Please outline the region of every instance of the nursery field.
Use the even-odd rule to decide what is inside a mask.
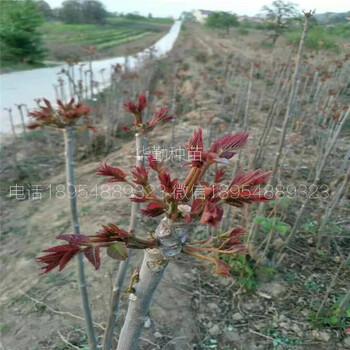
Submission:
[[[110,326],[111,303],[116,291],[115,276],[127,246],[131,248],[135,237],[143,238],[134,246],[162,242],[159,234],[160,220],[166,215],[181,222],[179,232],[185,227],[187,242],[172,247],[174,256],[142,264],[144,253],[141,249],[133,249],[120,299],[118,317],[112,339],[112,349],[125,350],[133,347],[117,348],[119,334],[130,337],[122,328],[129,304],[141,302],[147,273],[161,277],[150,307],[140,318],[143,328],[137,350],[268,350],[276,349],[335,350],[350,349],[350,193],[349,189],[350,159],[350,42],[341,40],[337,50],[302,51],[281,37],[273,48],[262,45],[266,38],[265,32],[253,31],[241,36],[235,29],[225,36],[196,24],[185,23],[171,52],[159,61],[151,55],[137,66],[137,71],[123,71],[117,65],[111,77],[112,86],[100,92],[92,86],[65,85],[68,91],[59,97],[68,99],[69,86],[76,100],[88,95],[83,90],[92,91],[93,98],[85,101],[91,110],[87,126],[94,126],[95,133],[79,124],[75,133],[75,179],[77,206],[81,234],[88,235],[119,233],[118,240],[113,249],[101,247],[101,267],[97,253],[84,257],[86,279],[97,342],[101,347]],[[65,160],[69,142],[67,134],[44,123],[45,127],[3,137],[1,151],[1,176],[2,226],[0,256],[2,269],[1,304],[1,350],[43,350],[94,349],[89,344],[80,297],[76,257],[65,266],[75,253],[61,260],[61,273],[57,268],[43,275],[36,258],[44,255],[43,250],[63,243],[75,248],[71,237],[56,241],[56,236],[73,233],[66,168],[74,163]],[[91,25],[67,26],[62,33],[54,23],[44,28],[49,47],[73,48],[77,45],[96,45],[101,55],[128,38],[133,38],[135,44],[163,34],[169,24],[139,27],[125,24],[117,30],[109,26],[96,30]],[[176,179],[194,189],[206,188],[204,202],[177,201],[169,197]],[[232,197],[232,185],[237,187],[236,197],[214,199],[221,183],[231,184],[225,193]],[[150,203],[138,192],[139,200],[131,202],[129,198],[140,186],[152,199]],[[160,180],[164,197],[155,199],[148,183],[157,185]],[[139,149],[165,163],[164,167],[145,160]],[[146,108],[141,99],[136,107],[123,102],[136,100],[144,92],[148,102]],[[135,165],[147,167],[147,176],[141,168],[133,170],[133,182],[124,180]],[[244,132],[232,141],[229,148],[223,135]],[[188,150],[201,152],[201,161],[187,156]],[[242,227],[245,232],[234,236],[232,229]],[[165,113],[154,109],[164,106],[170,109]],[[202,128],[203,146],[200,142],[198,127]],[[145,118],[139,125],[133,115]],[[85,113],[81,106],[72,115]],[[122,229],[106,228],[110,223]],[[134,233],[125,238],[123,230]],[[173,182],[165,177],[169,170]],[[258,170],[271,174],[259,175]],[[108,168],[100,163],[120,168]]]
[[[97,58],[117,56],[122,56],[126,54],[133,54],[142,49],[150,46],[168,31],[172,23],[171,21],[164,21],[164,19],[155,19],[144,21],[109,17],[105,25],[87,24],[66,24],[58,22],[45,22],[41,29],[48,53],[48,59],[59,61],[69,58],[80,60],[88,58],[88,52],[83,48],[86,46],[95,46]]]

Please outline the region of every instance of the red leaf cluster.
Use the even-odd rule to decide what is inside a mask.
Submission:
[[[221,137],[214,142],[208,152],[204,152],[203,146],[202,133],[201,127],[198,130],[194,131],[194,135],[188,142],[185,146],[189,154],[189,163],[192,167],[196,167],[201,168],[205,164],[220,163],[227,164],[228,160],[232,158],[237,152],[234,152],[246,144],[249,134],[247,133],[241,133],[234,135],[228,134]]]
[[[49,126],[60,128],[64,128],[68,126],[76,125],[79,120],[83,119],[83,127],[94,131],[94,128],[90,125],[88,116],[89,116],[91,110],[85,103],[79,102],[75,103],[75,100],[72,98],[66,105],[61,100],[57,99],[57,107],[53,107],[51,103],[47,99],[43,99],[45,105],[41,105],[36,109],[27,114],[35,120],[35,122],[28,125],[28,129],[34,129],[38,127]]]
[[[78,254],[83,253],[90,263],[97,269],[100,267],[100,249],[104,247],[109,247],[117,242],[122,242],[127,247],[135,249],[144,249],[155,246],[157,242],[153,240],[145,240],[139,239],[133,235],[133,232],[128,232],[113,224],[109,224],[108,226],[102,225],[102,228],[97,235],[92,235],[88,236],[79,234],[66,234],[55,237],[56,239],[68,241],[68,244],[56,246],[45,250],[42,252],[49,253],[36,259],[40,263],[45,264],[41,269],[45,274],[58,266],[60,271]]]
[[[56,239],[64,240],[68,242],[68,244],[58,246],[47,249],[42,252],[50,253],[46,255],[36,259],[40,263],[47,264],[41,268],[44,274],[59,266],[59,271],[61,271],[67,264],[70,261],[77,255],[83,252],[85,256],[96,269],[98,269],[100,265],[100,247],[96,246],[93,246],[88,236],[77,234],[67,234],[65,235],[61,235],[56,237]]]
[[[106,164],[108,163],[102,164],[102,163],[98,166],[97,171],[97,175],[102,176],[107,176],[112,177],[106,181],[110,183],[117,182],[126,182],[126,175],[120,168],[113,166]]]
[[[146,133],[151,131],[158,125],[160,125],[170,121],[176,117],[173,115],[169,115],[169,109],[166,107],[162,107],[155,110],[152,120],[149,122],[145,122],[143,119],[143,110],[147,107],[148,103],[145,94],[138,95],[138,102],[136,103],[128,101],[124,103],[125,110],[130,113],[132,113],[135,119],[133,125],[132,123],[132,128],[125,126],[123,128],[124,131],[129,132],[142,133]]]

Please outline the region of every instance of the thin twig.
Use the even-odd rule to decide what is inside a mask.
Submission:
[[[30,296],[26,293],[22,294],[29,299],[33,301],[38,304],[44,305],[46,308],[48,310],[54,313],[62,315],[65,315],[84,321],[86,320],[84,318],[66,311],[62,311],[56,310],[52,308],[48,305],[45,303],[34,298]],[[94,322],[94,325],[98,327],[103,330],[105,330],[105,327],[98,323]]]
[[[164,345],[162,349],[164,350],[167,346],[173,343],[174,341],[182,339],[188,339],[188,337],[186,336],[179,336],[181,337],[177,337],[172,339]]]
[[[63,342],[75,349],[81,350],[81,348],[77,346],[76,346],[68,341],[60,332],[59,329],[57,332]]]

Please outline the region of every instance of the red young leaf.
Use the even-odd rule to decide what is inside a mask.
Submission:
[[[189,140],[185,146],[185,148],[189,151],[203,151],[202,128],[198,128],[197,132],[195,129],[193,137],[190,139]]]
[[[133,182],[137,184],[144,185],[144,186],[147,185],[148,181],[148,172],[146,168],[142,166],[135,166],[131,173],[132,174],[134,178]]]
[[[216,266],[216,273],[219,274],[223,275],[228,278],[232,275],[230,275],[230,270],[231,268],[229,264],[222,260],[216,259],[215,258],[214,262]]]
[[[223,181],[224,180],[224,176],[225,172],[223,169],[218,169],[220,170],[216,171],[214,179],[214,183],[219,183]]]
[[[150,217],[154,217],[164,214],[167,207],[165,205],[158,203],[149,203],[145,209],[140,210],[141,213],[146,216]]]
[[[208,224],[215,227],[218,225],[222,218],[223,212],[223,208],[211,202],[207,202],[200,222],[203,224]]]
[[[85,257],[86,257],[95,268],[97,270],[100,266],[101,261],[100,256],[100,247],[90,247],[84,250],[84,252]]]
[[[154,117],[153,118],[149,124],[149,126],[151,130],[158,124],[162,124],[166,122],[170,121],[175,118],[174,115],[168,115],[168,111],[169,111],[167,107],[163,107],[156,109],[154,113]]]
[[[90,244],[90,240],[89,237],[86,236],[81,234],[64,234],[56,237],[56,239],[64,240],[72,244],[81,245],[88,245]]]
[[[50,248],[42,251],[46,253],[51,253],[38,258],[37,257],[37,262],[46,264],[47,265],[40,268],[46,273],[58,266],[60,266],[59,270],[61,271],[66,265],[73,257],[81,252],[81,248],[79,246],[72,244],[65,244],[67,245],[62,245]]]
[[[120,168],[113,166],[107,164],[107,163],[104,164],[100,163],[97,169],[97,175],[104,176],[109,176],[112,177],[106,181],[108,182],[125,182],[126,180],[126,175]]]
[[[228,159],[232,158],[236,153],[232,151],[242,147],[246,144],[249,134],[247,133],[239,133],[235,135],[227,134],[221,137],[212,144],[212,146],[209,151],[215,153],[220,157]]]

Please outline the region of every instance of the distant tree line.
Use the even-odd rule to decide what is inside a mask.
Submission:
[[[108,14],[103,5],[100,1],[92,0],[86,0],[82,1],[76,0],[67,0],[62,3],[62,7],[59,11],[59,17],[62,22],[71,24],[78,23],[84,23],[103,24]]]
[[[239,22],[236,15],[228,12],[219,11],[221,12],[214,12],[210,14],[206,20],[206,24],[208,27],[221,29],[219,28],[221,28],[226,30],[227,34],[228,34],[231,27],[234,27],[239,26]]]
[[[37,1],[37,10],[42,13],[46,20],[59,20],[65,23],[70,24],[80,24],[84,23],[89,24],[103,24],[108,14],[104,6],[100,1],[96,0],[65,0],[60,8],[51,9],[50,5],[44,0]]]

